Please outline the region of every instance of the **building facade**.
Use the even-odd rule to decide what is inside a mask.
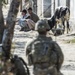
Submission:
[[[32,7],[34,12],[40,17],[43,17],[48,18],[52,16],[55,11],[55,9],[59,6],[68,6],[70,8],[71,14],[70,12],[70,17],[73,21],[75,18],[75,9],[74,4],[75,6],[75,0],[22,0],[21,4],[21,8],[20,9],[22,10],[26,8],[26,4],[27,6],[28,7]],[[6,1],[10,4],[12,0],[8,0]]]
[[[51,0],[37,0],[37,13],[39,17],[50,17],[51,15]]]

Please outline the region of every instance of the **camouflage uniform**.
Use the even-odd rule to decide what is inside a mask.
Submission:
[[[63,54],[60,48],[56,42],[52,41],[52,38],[50,37],[45,36],[47,35],[42,35],[41,33],[46,31],[49,30],[48,24],[43,20],[41,20],[37,22],[35,28],[35,30],[37,30],[39,34],[37,38],[34,40],[30,42],[26,45],[26,56],[28,60],[28,65],[31,66],[33,65],[33,71],[34,75],[58,75],[59,72],[60,74],[60,70],[63,60]]]

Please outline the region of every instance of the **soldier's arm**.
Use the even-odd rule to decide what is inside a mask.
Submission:
[[[31,51],[32,49],[31,48],[31,44],[30,44],[28,45],[27,46],[26,51],[26,55],[29,67],[30,66],[33,64],[33,60]]]
[[[57,64],[57,70],[59,71],[63,62],[64,58],[64,56],[60,47],[56,42],[53,42],[53,50],[56,52],[57,56],[57,61],[56,66]]]
[[[29,40],[26,44],[25,47],[25,52],[27,56],[31,51],[32,44],[31,46],[32,42],[32,41]]]
[[[26,52],[26,55],[30,54],[32,50],[32,46],[35,40],[28,40],[30,41],[26,44],[25,48]]]
[[[27,55],[31,52],[29,47],[27,47],[26,51],[26,55]]]

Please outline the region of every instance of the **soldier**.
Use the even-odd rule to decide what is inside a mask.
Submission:
[[[51,37],[47,37],[46,35],[48,30],[49,30],[49,27],[45,20],[40,20],[36,23],[35,30],[38,31],[39,34],[36,39],[32,41],[27,44],[25,50],[26,48],[26,57],[28,61],[28,65],[31,66],[33,66],[33,74],[36,75],[61,75],[60,69],[63,62],[64,56],[63,58],[63,54],[61,50],[61,49],[57,43],[53,41]]]

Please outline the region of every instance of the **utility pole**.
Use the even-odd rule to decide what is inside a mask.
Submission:
[[[70,10],[70,0],[66,0],[66,6],[69,7]]]
[[[58,6],[60,6],[60,0],[58,0]]]
[[[54,1],[54,13],[55,11],[55,0]]]
[[[33,10],[37,15],[37,0],[33,0]]]

